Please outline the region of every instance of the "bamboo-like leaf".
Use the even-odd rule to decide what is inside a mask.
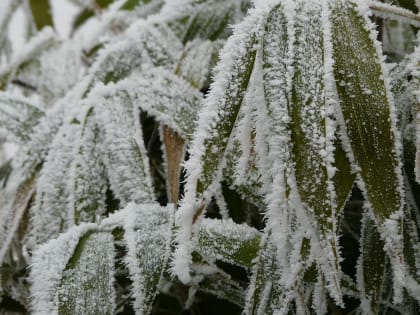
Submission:
[[[35,27],[39,30],[46,26],[54,26],[52,14],[52,10],[50,4],[50,0],[29,0],[29,6],[31,10],[33,21],[35,25]]]
[[[0,92],[0,128],[6,130],[16,139],[22,142],[28,141],[32,134],[33,128],[39,121],[39,120],[44,114],[43,110],[41,109],[31,101],[23,97],[5,92]]]
[[[202,173],[197,185],[196,189],[198,193],[202,193],[208,188],[215,178],[216,173],[219,169],[236,121],[249,81],[253,68],[256,52],[254,46],[257,41],[256,37],[257,21],[253,21],[255,17],[252,16],[244,22],[242,28],[238,27],[238,32],[231,37],[222,51],[221,56],[221,60],[217,67],[215,81],[217,84],[212,85],[210,93],[207,99],[199,121],[200,130],[198,132],[206,130],[208,134],[202,139],[196,138],[192,149],[199,149],[194,146],[205,146],[200,158],[202,165]]]
[[[141,20],[132,25],[125,33],[125,37],[122,39],[109,44],[99,51],[95,64],[91,67],[90,72],[95,80],[90,85],[89,90],[93,88],[94,84],[98,81],[106,83],[115,82],[127,77],[132,73],[134,69],[141,69],[144,65],[149,64],[157,66],[170,67],[175,63],[182,48],[181,44],[170,29],[164,25],[154,24]]]
[[[135,106],[132,99],[125,89],[117,86],[108,90],[105,89],[103,94],[97,97],[94,92],[91,96],[92,102],[98,103],[100,126],[104,133],[103,141],[104,155],[104,160],[112,191],[124,206],[130,201],[141,203],[153,201],[155,199],[150,176],[149,163],[143,141],[142,130],[140,124],[140,113],[138,107]]]
[[[280,279],[279,271],[275,256],[276,248],[268,238],[266,234],[261,241],[259,254],[252,269],[252,276],[248,290],[243,314],[250,315],[256,315],[271,314],[278,307],[284,307],[288,310],[288,305],[281,305],[281,301],[279,301],[281,293],[278,286]]]
[[[41,53],[50,47],[54,44],[56,40],[56,36],[51,28],[45,28],[34,36],[29,42],[25,45],[20,53],[15,54],[8,66],[3,69],[0,73],[0,90],[5,90],[9,82],[13,77],[14,74],[29,64],[31,60],[33,60],[40,56]]]
[[[236,22],[241,16],[242,12],[238,12],[237,8],[238,4],[235,0],[224,1],[216,0],[205,1],[185,0],[166,2],[161,11],[162,16],[171,29],[177,34],[184,44],[196,38],[213,40],[225,38],[232,32],[227,26]]]
[[[366,10],[362,8],[362,3],[357,5],[339,0],[330,3],[332,12],[332,34],[335,63],[334,68],[334,73],[337,84],[337,91],[340,101],[340,109],[344,121],[340,122],[345,130],[356,163],[359,169],[358,174],[360,179],[358,183],[364,193],[378,226],[381,237],[385,242],[387,256],[390,258],[393,277],[393,285],[394,303],[402,302],[404,281],[402,220],[404,201],[402,167],[400,159],[401,149],[399,134],[396,129],[397,117],[387,82],[384,77],[385,73],[381,66],[382,62],[379,45],[376,41],[372,26],[369,26]],[[384,166],[378,169],[378,165]]]
[[[114,314],[115,307],[114,276],[114,243],[113,235],[108,232],[89,232],[81,237],[71,257],[62,273],[60,281],[57,288],[58,298],[58,314],[62,315],[83,314],[99,314],[110,315]]]
[[[83,222],[96,222],[104,213],[106,209],[105,203],[107,186],[107,181],[105,167],[102,157],[102,151],[100,147],[100,131],[94,119],[94,109],[91,107],[87,109],[84,121],[81,122],[81,131],[76,156],[71,166],[69,194],[69,206],[73,208],[74,214],[74,220],[76,224]]]
[[[191,156],[187,163],[188,178],[184,203],[179,212],[178,216],[181,228],[177,239],[181,243],[175,253],[174,270],[182,282],[188,282],[189,278],[187,262],[191,259],[187,257],[191,254],[188,244],[191,236],[191,226],[197,219],[204,209],[203,200],[207,203],[211,194],[208,190],[215,179],[221,176],[221,166],[226,150],[252,71],[256,53],[254,46],[257,42],[256,35],[260,27],[260,11],[246,18],[235,30],[234,34],[226,43],[221,54],[221,60],[216,68],[215,84],[211,86],[211,91],[201,112],[195,138],[191,145]],[[202,196],[203,192],[207,192],[207,196]]]
[[[53,239],[39,247],[33,255],[29,279],[31,285],[30,290],[32,298],[31,301],[31,313],[36,314],[44,314],[47,312],[50,314],[59,314],[59,298],[58,290],[62,276],[70,260],[73,256],[78,245],[83,236],[96,230],[97,225],[93,224],[84,224],[79,226],[74,227],[66,233],[60,235],[57,239]],[[105,248],[107,244],[102,244]]]
[[[145,315],[150,313],[158,289],[157,287],[168,262],[170,253],[170,245],[172,241],[172,235],[174,212],[173,206],[162,207],[156,204],[147,204],[137,205],[130,203],[125,210],[127,214],[124,221],[124,238],[127,243],[128,252],[126,258],[126,263],[130,272],[130,277],[133,282],[134,309],[137,315],[143,314]]]
[[[0,214],[1,223],[0,228],[0,265],[2,264],[5,256],[15,235],[18,230],[25,212],[29,209],[31,201],[35,194],[36,176],[35,176],[21,183],[16,189],[12,189],[13,196],[11,199],[11,204],[8,203],[2,204]],[[2,191],[2,195],[3,195],[11,192],[6,191]],[[3,202],[7,200],[7,197],[6,200],[2,200]]]
[[[36,189],[35,204],[31,207],[30,214],[30,222],[29,235],[27,241],[27,246],[32,249],[37,245],[57,236],[60,233],[66,230],[74,224],[74,214],[69,211],[68,203],[69,193],[67,181],[70,175],[70,167],[73,159],[72,155],[77,142],[80,137],[80,119],[76,116],[71,116],[75,118],[71,121],[67,121],[60,128],[51,145],[45,162],[40,173]]]
[[[399,148],[397,144],[395,125],[396,117],[386,84],[385,84],[381,67],[381,58],[374,43],[375,40],[371,30],[367,29],[367,22],[352,4],[342,1],[333,1],[332,6],[332,24],[334,56],[335,60],[334,74],[336,78],[338,95],[347,133],[356,162],[360,168],[360,176],[364,183],[366,194],[377,220],[382,223],[394,213],[402,211],[402,182],[399,161]],[[377,165],[384,166],[378,169]]]
[[[216,273],[206,276],[198,285],[198,289],[201,291],[212,294],[220,299],[226,300],[236,305],[241,308],[243,308],[245,303],[245,293],[243,288],[236,282],[230,279],[229,275],[225,275]]]
[[[157,67],[152,69],[148,69],[148,73],[144,75],[134,75],[129,79],[120,84],[126,86],[128,91],[129,90],[135,104],[149,115],[154,117],[161,125],[165,125],[178,134],[184,141],[189,142],[192,135],[196,128],[197,114],[201,106],[202,96],[199,91],[195,89],[186,81],[161,67]],[[131,89],[135,81],[135,88]]]
[[[362,221],[361,253],[358,264],[357,279],[358,288],[361,294],[362,309],[365,314],[378,314],[380,301],[381,302],[383,290],[386,264],[386,256],[384,250],[384,243],[375,225],[374,221],[365,214]]]
[[[327,90],[330,78],[326,77],[328,63],[332,63],[331,57],[326,52],[329,38],[324,34],[326,30],[323,21],[322,5],[318,0],[310,3],[298,1],[296,5],[297,14],[295,20],[296,41],[294,51],[294,71],[289,109],[291,138],[292,143],[292,157],[295,167],[296,184],[302,201],[317,218],[322,247],[328,259],[329,268],[325,266],[325,276],[329,284],[332,296],[338,304],[342,303],[339,282],[340,273],[338,243],[336,235],[337,221],[336,215],[337,209],[334,186],[332,180],[334,174],[332,162],[334,158],[333,153],[333,144],[335,131],[331,116],[333,109]]]
[[[254,259],[257,257],[261,236],[258,231],[244,224],[240,225],[235,223],[231,220],[223,220],[205,219],[201,222],[198,234],[198,246],[197,250],[204,258],[213,259],[215,258],[232,264],[241,266],[245,268],[250,268]]]
[[[336,169],[333,179],[336,195],[337,213],[342,213],[345,205],[348,200],[355,182],[356,178],[356,173],[352,172],[351,165],[345,152],[341,145],[341,141],[337,139],[334,145],[335,149],[334,154],[334,163],[333,165]]]
[[[201,89],[209,84],[209,77],[212,69],[216,64],[219,52],[224,42],[221,40],[214,41],[206,40],[196,39],[187,43],[181,57],[177,64],[176,70],[176,74],[179,75],[189,82],[197,89]]]

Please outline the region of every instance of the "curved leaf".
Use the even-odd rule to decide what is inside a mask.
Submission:
[[[43,110],[41,109],[31,101],[23,97],[7,93],[0,92],[0,128],[5,129],[18,140],[23,142],[27,142],[33,133],[33,127],[38,124],[39,120],[44,114]]]

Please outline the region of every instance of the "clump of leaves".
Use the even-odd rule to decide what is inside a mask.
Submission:
[[[7,140],[17,145],[17,154],[0,168],[0,283],[3,309],[38,314],[121,314],[178,313],[184,308],[199,312],[201,298],[215,295],[229,313],[233,304],[245,314],[318,314],[348,312],[368,314],[415,314],[420,300],[419,196],[420,170],[419,52],[408,45],[393,44],[392,31],[411,39],[419,24],[417,15],[406,9],[381,3],[344,0],[277,0],[249,2],[245,0],[97,1],[74,2],[79,8],[70,39],[62,40],[55,30],[48,1],[30,1],[25,14],[32,29],[28,42],[21,52],[10,54],[7,43],[0,50],[4,65],[0,70],[0,126]],[[6,1],[0,20],[2,42],[10,43],[6,30],[21,1]],[[388,34],[381,46],[371,12],[379,16],[379,35]],[[81,35],[86,30],[95,35],[95,39]]]

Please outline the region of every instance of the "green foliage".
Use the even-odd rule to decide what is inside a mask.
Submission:
[[[355,0],[226,0],[118,0],[72,1],[76,9],[68,40],[60,37],[50,1],[7,1],[0,20],[0,314],[11,312],[41,314],[178,314],[185,308],[192,314],[203,314],[207,302],[215,313],[272,314],[415,314],[420,306],[420,112],[419,107],[420,49],[411,47],[420,20],[411,10],[417,12],[419,1],[398,1],[398,6]],[[24,21],[31,27],[21,51],[11,51],[8,28],[17,9],[26,6]],[[3,150],[12,144],[17,148],[13,156]]]

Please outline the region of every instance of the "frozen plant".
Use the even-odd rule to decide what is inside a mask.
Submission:
[[[234,314],[417,314],[420,304],[420,48],[416,47],[416,32],[420,26],[419,1],[398,1],[393,5],[376,1],[352,0],[72,0],[78,12],[72,23],[70,35],[64,39],[55,28],[53,11],[48,0],[2,0],[0,10],[0,314],[169,314],[205,314],[206,303],[211,303],[213,313]],[[14,52],[9,27],[18,11],[27,30],[25,46]],[[5,150],[12,144],[18,149],[11,159]]]

